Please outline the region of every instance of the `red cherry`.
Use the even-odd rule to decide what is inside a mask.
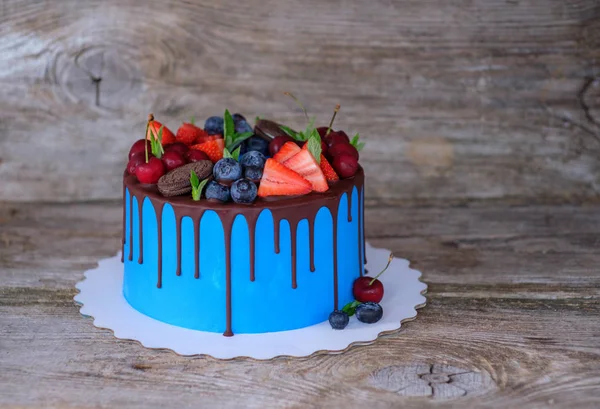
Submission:
[[[342,178],[348,178],[354,176],[358,169],[358,162],[356,158],[350,155],[346,154],[341,154],[341,155],[334,157],[332,165],[337,174]]]
[[[135,171],[136,176],[139,182],[143,184],[156,184],[162,175],[163,176],[165,173],[165,169],[162,161],[155,157],[151,157],[148,162],[144,162],[138,165]]]
[[[161,159],[167,172],[171,170],[179,167],[187,163],[183,155],[178,152],[174,151],[168,151],[162,155]]]
[[[272,139],[270,143],[269,144],[269,151],[272,157],[273,156],[281,149],[281,148],[286,142],[290,141],[295,142],[295,140],[289,136],[287,135],[281,135]]]
[[[174,151],[177,152],[183,156],[189,151],[189,147],[183,143],[181,142],[177,142],[164,146],[164,149],[165,153],[170,151]]]
[[[384,288],[382,283],[377,278],[373,281],[373,277],[363,276],[355,280],[353,284],[353,294],[355,299],[360,302],[371,302],[378,303],[382,300],[384,293]],[[374,283],[370,284],[372,280]]]
[[[335,144],[345,142],[345,143],[349,143],[350,141],[348,137],[344,131],[337,131],[333,132],[332,130],[324,139],[330,148],[332,146]]]
[[[329,127],[324,126],[326,127],[320,127],[316,128],[316,129],[319,134],[321,138],[324,138],[326,133],[329,128]]]
[[[357,160],[359,159],[359,154],[356,148],[349,143],[343,142],[338,142],[329,147],[329,155],[334,158],[341,155],[346,154],[352,156]]]
[[[129,160],[126,168],[128,173],[133,175],[138,165],[145,162],[145,152],[138,152],[133,154]],[[151,156],[150,152],[149,154],[149,158]]]
[[[148,152],[151,152],[151,145],[150,141],[146,141],[145,139],[140,139],[135,142],[130,149],[128,158],[131,159],[134,154],[140,152],[145,153],[145,144],[147,144],[148,148]]]
[[[186,154],[186,159],[190,162],[196,162],[206,160],[210,160],[210,158],[205,152],[198,150],[194,149],[190,149]]]

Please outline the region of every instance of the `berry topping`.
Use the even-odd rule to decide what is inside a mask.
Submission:
[[[202,137],[207,134],[201,129],[190,123],[183,123],[177,131],[176,140],[185,144],[189,146],[197,143]]]
[[[226,186],[220,184],[214,181],[210,181],[206,187],[205,196],[207,200],[212,200],[222,202],[228,202],[231,197],[230,192],[230,188]]]
[[[164,165],[167,172],[179,167],[187,163],[183,155],[176,151],[167,151],[162,155],[161,159]]]
[[[259,184],[261,180],[263,173],[263,168],[261,167],[248,166],[244,168],[244,176],[245,178],[250,180],[257,184]]]
[[[145,153],[143,150],[142,152],[138,152],[133,154],[129,160],[126,168],[128,173],[131,174],[135,174],[135,171],[138,165],[142,163],[145,163]]]
[[[357,319],[361,322],[369,324],[376,323],[381,319],[383,314],[383,310],[380,304],[372,302],[367,302],[361,304],[357,306],[355,311]]]
[[[235,127],[235,132],[237,133],[241,133],[252,132],[253,134],[253,129],[251,125],[248,124],[245,120],[235,121],[235,117],[234,119]]]
[[[163,128],[162,135],[162,139],[161,143],[164,145],[175,143],[176,141],[175,134],[165,126],[164,126],[159,122],[153,119],[153,116],[148,124],[148,129],[146,137],[147,139],[151,140],[153,134],[155,138],[159,133],[161,127]]]
[[[276,137],[270,142],[269,147],[269,151],[270,155],[274,157],[282,148],[286,143],[291,142],[296,145],[297,145],[293,138],[287,135],[281,135]]]
[[[156,184],[162,175],[163,176],[165,173],[165,169],[162,161],[155,157],[150,157],[147,163],[145,162],[140,163],[135,170],[136,177],[140,183],[145,184]]]
[[[222,117],[218,116],[214,116],[208,118],[205,122],[204,129],[209,135],[213,135],[217,134],[224,135],[224,121]]]
[[[382,300],[384,293],[384,288],[382,283],[378,279],[388,268],[392,261],[394,256],[390,254],[387,264],[383,270],[373,278],[366,276],[360,277],[355,280],[353,284],[353,294],[355,299],[360,302],[371,302],[378,303]]]
[[[257,151],[249,151],[242,156],[240,160],[240,164],[244,167],[250,166],[254,167],[258,167],[263,168],[266,160],[265,156],[261,152]]]
[[[339,177],[344,178],[342,179],[351,177],[355,175],[358,169],[358,162],[356,158],[350,155],[343,154],[334,158],[332,165]]]
[[[234,113],[232,116],[233,119],[236,124],[241,121],[247,122],[246,121],[246,119],[242,114],[238,113]]]
[[[258,191],[258,196],[263,197],[289,195],[302,195],[310,193],[312,189],[312,184],[300,175],[292,170],[287,168],[273,159],[267,159]]]
[[[165,153],[170,151],[174,151],[180,153],[180,154],[185,156],[189,150],[188,146],[180,142],[176,142],[168,145],[165,145],[164,148]]]
[[[232,184],[230,190],[231,196],[234,202],[242,204],[248,204],[252,203],[256,199],[257,193],[257,188],[255,184],[251,181],[247,179],[239,179]]]
[[[301,151],[301,149],[294,141],[290,141],[285,143],[273,157],[277,162],[283,163]]]
[[[334,182],[339,180],[339,177],[331,165],[323,155],[321,155],[320,167],[326,179],[330,182]]]
[[[329,322],[333,330],[343,330],[348,325],[349,321],[349,317],[347,313],[343,311],[335,310],[329,316]]]
[[[131,159],[133,155],[140,152],[145,153],[146,149],[149,151],[151,150],[151,145],[150,141],[142,139],[140,139],[135,142],[130,149],[128,158]]]
[[[350,139],[349,138],[344,131],[339,131],[333,132],[332,130],[325,138],[324,136],[324,141],[328,144],[329,148],[338,143],[350,143]]]
[[[340,142],[333,145],[329,148],[329,155],[334,158],[343,154],[346,154],[354,157],[358,162],[359,154],[356,148],[349,143]]]
[[[312,155],[308,150],[302,150],[284,162],[284,166],[285,166],[301,175],[311,183],[314,191],[323,192],[329,189],[326,178],[321,170],[320,166]]]
[[[213,169],[213,174],[216,181],[221,184],[229,186],[235,181],[241,178],[242,174],[242,167],[235,159],[231,158],[223,158],[216,163]]]
[[[214,163],[221,159],[223,156],[223,150],[225,146],[225,143],[223,139],[216,139],[211,141],[202,143],[203,144],[198,144],[191,146],[191,149],[199,150],[205,152],[209,156],[210,160]]]
[[[185,155],[186,158],[188,162],[196,162],[206,160],[210,160],[209,156],[204,152],[196,149],[190,149]]]
[[[317,132],[318,132],[320,137],[323,138],[324,138],[329,128],[330,127],[320,127],[316,128]]]
[[[269,146],[270,142],[261,137],[257,136],[252,136],[246,140],[243,146],[244,153],[245,152],[257,151],[261,153],[265,156],[269,155]]]

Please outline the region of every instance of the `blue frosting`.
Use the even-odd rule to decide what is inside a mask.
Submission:
[[[139,265],[139,216],[137,199],[127,189],[125,196],[125,215],[124,274],[123,293],[130,305],[144,314],[167,323],[191,329],[223,333],[226,329],[226,254],[223,225],[216,211],[208,210],[203,214],[200,224],[200,255],[199,278],[195,278],[195,237],[194,224],[190,217],[183,217],[181,224],[181,275],[176,275],[178,259],[177,254],[176,219],[172,206],[167,202],[162,209],[162,286],[158,288],[158,230],[156,210],[149,199],[145,198],[142,206],[143,232],[143,263]],[[309,225],[306,219],[299,222],[297,229],[297,288],[292,288],[290,227],[287,220],[280,220],[280,253],[275,253],[273,216],[268,209],[262,211],[257,220],[255,230],[255,281],[250,280],[250,261],[248,223],[243,215],[236,216],[232,229],[231,242],[231,316],[233,333],[263,333],[301,328],[325,321],[334,307],[333,219],[328,207],[321,207],[314,221],[314,272],[310,271]],[[348,221],[348,197],[343,193],[338,204],[337,242],[338,266],[338,308],[352,301],[352,283],[362,272],[364,256],[361,252],[364,238],[362,218],[363,195],[354,188],[352,192],[351,215],[352,221]],[[129,261],[129,251],[133,244],[133,258]],[[129,217],[133,199],[133,221]],[[130,242],[130,230],[133,226],[133,242]]]

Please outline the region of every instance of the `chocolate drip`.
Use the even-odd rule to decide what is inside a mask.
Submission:
[[[280,219],[276,219],[274,214],[273,216],[274,228],[274,250],[276,254],[280,254]]]
[[[353,178],[342,180],[331,187],[329,191],[318,195],[310,195],[276,201],[265,201],[260,199],[252,205],[221,204],[203,201],[196,202],[187,197],[163,197],[154,186],[140,185],[134,176],[126,175],[124,179],[124,186],[129,189],[130,209],[130,249],[129,260],[133,259],[133,199],[138,200],[139,222],[139,263],[143,263],[143,202],[146,197],[150,199],[157,216],[158,240],[158,289],[162,284],[162,215],[164,204],[168,203],[173,207],[176,220],[177,252],[177,275],[181,275],[181,232],[182,218],[188,216],[194,221],[195,249],[195,278],[199,278],[200,222],[205,210],[213,210],[219,215],[223,227],[226,263],[226,329],[223,335],[232,336],[231,244],[233,224],[238,214],[244,216],[248,225],[250,257],[250,280],[255,281],[255,230],[258,217],[263,210],[269,209],[273,215],[275,252],[280,253],[280,222],[285,219],[290,225],[292,288],[297,288],[297,226],[300,221],[307,219],[309,231],[310,270],[315,272],[314,259],[315,244],[314,225],[317,214],[322,207],[328,208],[332,217],[333,229],[333,281],[334,309],[338,309],[338,218],[340,199],[344,193],[348,198],[348,221],[351,221],[352,199],[352,192],[355,186],[360,194],[364,194],[363,184],[364,176],[361,168],[358,172]],[[365,241],[360,242],[364,228],[364,205],[359,195],[358,207],[359,251],[359,259],[364,255]],[[125,211],[125,189],[124,191],[124,215]]]
[[[234,219],[235,221],[235,216],[227,215],[229,217],[223,217],[222,222],[224,233],[225,256],[226,260],[226,276],[225,274],[226,282],[226,329],[223,335],[227,337],[230,337],[234,335],[232,331],[231,292],[231,235]]]
[[[194,245],[195,269],[194,278],[198,279],[200,277],[200,273],[199,269],[200,263],[199,253],[200,249],[200,222],[202,217],[202,213],[198,218],[194,219]]]
[[[338,205],[333,208],[329,208],[332,216],[333,228],[333,276],[334,304],[333,309],[336,310],[338,309],[338,277],[337,264],[338,266],[337,257],[337,246],[338,214]]]
[[[361,191],[360,188],[357,192],[358,198],[358,206],[357,213],[358,217],[357,224],[358,236],[357,234],[358,240],[358,252],[357,250],[358,258],[359,273],[361,277],[363,275],[362,254],[362,248],[361,227],[362,220],[361,219],[361,203],[362,205],[361,196]]]
[[[121,262],[124,262],[124,255],[126,239],[126,192],[125,179],[123,182],[123,195],[122,193],[123,201],[122,223],[122,247]]]
[[[249,254],[250,258],[249,262],[250,274],[250,281],[253,282],[255,281],[255,238],[256,236],[255,229],[258,216],[258,213],[254,212],[255,213],[250,213],[247,217],[248,230],[249,234]]]
[[[158,273],[157,288],[162,288],[162,246],[163,242],[162,237],[162,215],[164,204],[165,203],[159,204],[152,203],[155,209],[157,220],[157,226],[158,248],[158,256],[157,267]]]
[[[130,189],[129,202],[129,219],[130,223],[129,230],[130,235],[129,244],[129,261],[133,261],[133,202],[134,196]]]
[[[291,254],[291,259],[292,281],[292,288],[295,289],[297,288],[297,273],[296,269],[297,263],[296,257],[297,249],[297,245],[296,241],[297,237],[297,222],[288,221],[290,222],[290,232]]]
[[[138,203],[139,225],[139,255],[138,262],[139,264],[143,264],[143,207],[144,199],[142,196],[141,200],[139,199],[138,198]]]
[[[176,236],[177,258],[176,276],[181,276],[182,253],[181,238],[181,229],[182,217],[176,214],[175,213],[176,223]]]
[[[347,218],[348,222],[352,222],[352,197],[353,193],[351,190],[348,194],[347,192],[347,207],[348,205]]]
[[[365,213],[364,192],[365,194],[364,188],[364,184],[363,182],[361,191],[362,195],[362,199],[360,201],[361,205],[361,209],[362,225],[360,237],[362,241],[362,251],[364,263],[365,266],[367,264],[366,247],[366,241],[364,225],[365,225]]]
[[[314,258],[314,226],[315,218],[314,217],[308,219],[309,233],[309,242],[310,264],[310,271],[313,272],[315,271]]]

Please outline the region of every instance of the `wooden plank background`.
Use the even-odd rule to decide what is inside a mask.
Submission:
[[[510,198],[521,202],[541,197],[556,201],[596,197],[600,189],[600,79],[600,6],[597,1],[529,0],[359,0],[143,1],[134,0],[72,1],[3,0],[0,6],[0,201],[64,201],[117,198],[128,146],[143,133],[145,116],[150,111],[174,129],[193,114],[199,119],[222,112],[225,107],[252,116],[263,115],[300,126],[304,119],[282,92],[293,91],[324,124],[336,103],[343,104],[338,125],[370,140],[361,158],[368,175],[367,197],[393,202],[400,200],[458,200],[478,198]]]

